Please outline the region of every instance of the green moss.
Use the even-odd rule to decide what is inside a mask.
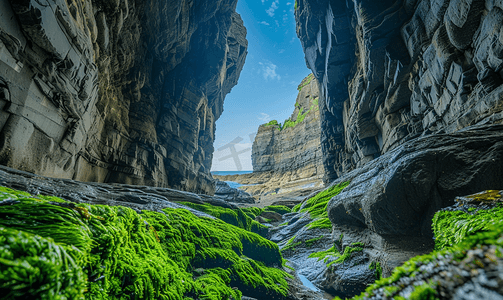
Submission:
[[[328,218],[329,217],[324,217],[326,218],[319,218],[310,223],[308,226],[309,229],[320,228],[332,228],[332,224]]]
[[[437,293],[437,292],[430,284],[426,283],[423,284],[415,287],[414,286],[414,290],[411,294],[409,298],[411,300],[435,300],[440,299],[436,297]]]
[[[56,244],[52,239],[43,237],[9,228],[0,227],[0,293],[4,299],[83,299],[87,281],[87,277],[69,253],[75,250],[70,247]]]
[[[258,234],[266,238],[268,232],[268,228],[254,220],[256,216],[260,214],[263,211],[260,209],[232,209],[215,206],[208,204],[196,204],[188,202],[179,202],[179,203],[197,210],[208,214],[220,219],[225,222],[238,227]],[[247,214],[249,213],[253,215]],[[258,213],[257,215],[254,213]]]
[[[294,243],[295,238],[296,240],[296,235],[295,235],[290,239],[289,239],[285,245],[281,250],[282,252],[288,250],[290,250],[295,251],[295,247],[296,247],[302,244],[302,241],[296,242]]]
[[[463,240],[468,236],[476,232],[487,231],[489,227],[491,227],[493,223],[503,219],[503,210],[501,206],[499,206],[489,210],[479,210],[472,214],[467,214],[461,211],[440,211],[436,213],[433,219],[432,229],[435,235],[435,249],[438,250],[455,245]]]
[[[322,260],[326,263],[329,258],[332,257],[338,257],[342,256],[340,254],[335,247],[336,246],[333,246],[327,250],[318,252],[314,252],[309,255],[308,257],[311,258],[318,258],[318,261]]]
[[[345,247],[344,252],[339,258],[327,264],[327,267],[331,266],[333,264],[337,264],[345,262],[346,260],[350,258],[352,253],[354,252],[358,252],[363,251],[363,243],[354,243],[350,246]]]
[[[327,264],[327,267],[331,266],[331,265],[345,262],[351,255],[354,252],[363,251],[363,243],[354,243],[349,246],[345,247],[343,254],[339,253],[336,248],[335,245],[327,250],[318,252],[311,253],[308,257],[311,258],[318,258],[318,261],[322,260],[322,258],[326,264],[330,258],[334,257],[338,258]]]
[[[376,262],[374,261],[369,265],[369,269],[374,270],[375,270],[375,274],[376,280],[378,280],[382,278],[382,268],[380,264],[380,262]]]
[[[278,124],[277,120],[273,120],[269,122],[261,125],[262,126],[267,127],[277,125],[281,125],[279,124]]]
[[[364,293],[351,299],[356,300],[374,296],[374,291],[384,288],[392,287],[401,277],[414,277],[422,272],[418,266],[430,263],[447,256],[456,261],[460,261],[466,258],[467,250],[486,245],[494,245],[498,247],[500,255],[503,248],[503,220],[501,216],[503,208],[499,207],[486,211],[480,210],[474,215],[458,211],[440,211],[435,214],[432,225],[436,238],[437,249],[428,254],[415,257],[406,262],[401,266],[394,269],[390,277],[380,279],[366,289]],[[429,284],[421,286],[415,290],[414,299],[436,299],[436,285],[429,282]],[[393,287],[398,291],[404,287]],[[398,299],[401,297],[395,296],[394,299]],[[461,233],[457,234],[456,229]]]
[[[311,82],[314,78],[314,73],[313,75],[312,73],[308,75],[298,87],[299,88],[297,88],[299,92],[303,89],[302,88],[310,84]]]
[[[261,214],[264,210],[264,209],[256,207],[247,207],[245,208],[241,208],[242,211],[253,219],[254,219]]]
[[[294,212],[309,212],[310,216],[315,220],[308,225],[308,229],[319,228],[331,228],[332,224],[328,218],[327,205],[331,198],[339,194],[349,183],[348,181],[330,187],[320,192],[303,203],[300,203],[291,210]]]
[[[294,10],[297,10],[298,7],[297,0],[295,0],[294,6]]]
[[[197,298],[202,299],[240,299],[243,291],[259,291],[272,297],[286,295],[288,286],[285,278],[291,275],[272,266],[281,266],[282,259],[277,245],[255,234],[217,219],[199,218],[186,210],[166,208],[163,213],[144,211],[140,214],[127,207],[52,202],[0,187],[0,201],[12,200],[8,205],[0,205],[0,294],[18,293],[40,299],[171,299]],[[192,271],[203,268],[202,276],[196,276]],[[12,295],[12,299],[21,298]]]
[[[310,239],[306,241],[305,242],[306,247],[310,247],[316,242],[322,239],[324,237],[322,234],[322,236],[311,239]]]
[[[268,206],[264,208],[264,211],[270,211],[278,213],[282,215],[291,212],[291,209],[285,206],[281,205],[274,205],[272,206]]]
[[[349,182],[344,182],[330,187],[320,192],[303,203],[295,206],[292,211],[296,212],[300,210],[300,212],[309,212],[312,218],[315,218],[324,216],[328,216],[326,208],[330,199],[338,194],[351,182],[347,181]]]

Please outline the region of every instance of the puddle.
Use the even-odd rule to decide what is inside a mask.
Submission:
[[[232,188],[236,188],[236,189],[243,185],[239,183],[231,181],[223,181],[226,183]]]
[[[300,279],[303,284],[303,285],[312,290],[317,292],[320,291],[312,282],[308,280],[305,276],[298,274],[299,279]]]
[[[334,296],[330,294],[325,291],[323,291],[318,288],[310,281],[304,276],[299,274],[297,274],[304,286],[316,292],[322,292],[323,294],[323,298],[328,300],[332,300],[335,296]]]

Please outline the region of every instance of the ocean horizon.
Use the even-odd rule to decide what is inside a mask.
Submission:
[[[252,173],[254,171],[211,171],[211,174],[214,175],[224,176],[227,175],[239,175]]]

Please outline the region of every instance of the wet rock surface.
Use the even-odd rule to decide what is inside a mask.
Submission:
[[[235,11],[237,0],[201,1],[76,1],[72,0],[16,1],[1,0],[0,6],[0,164],[42,175],[84,181],[146,185],[167,187],[199,193],[213,194],[215,187],[210,173],[216,119],[222,114],[224,97],[237,82],[247,53],[246,30],[240,17]]]
[[[327,211],[332,226],[327,228],[311,228],[317,219],[311,217],[309,213],[294,213],[283,215],[283,225],[270,229],[270,239],[278,243],[284,256],[300,275],[304,275],[318,287],[336,296],[351,297],[360,293],[377,278],[376,264],[378,263],[383,276],[390,276],[393,269],[412,257],[431,252],[434,244],[431,226],[434,213],[441,209],[452,205],[456,196],[469,194],[501,186],[503,176],[501,172],[503,165],[503,138],[501,125],[475,126],[457,133],[426,136],[406,143],[362,167],[339,178],[334,184],[349,181],[348,185],[328,203]],[[334,247],[324,259],[309,256],[316,252],[324,251]],[[481,208],[491,205],[482,203],[474,196],[470,200]],[[346,249],[353,250],[344,260],[333,263],[345,254]],[[458,197],[458,202],[467,205],[465,197]]]

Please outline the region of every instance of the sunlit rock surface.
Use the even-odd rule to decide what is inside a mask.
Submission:
[[[246,30],[239,15],[235,11],[237,0],[197,1],[116,1],[110,0],[94,1],[56,0],[28,1],[0,0],[0,164],[43,175],[84,181],[113,182],[168,187],[200,193],[212,194],[215,188],[210,172],[216,121],[222,113],[224,97],[237,82],[247,53]]]

